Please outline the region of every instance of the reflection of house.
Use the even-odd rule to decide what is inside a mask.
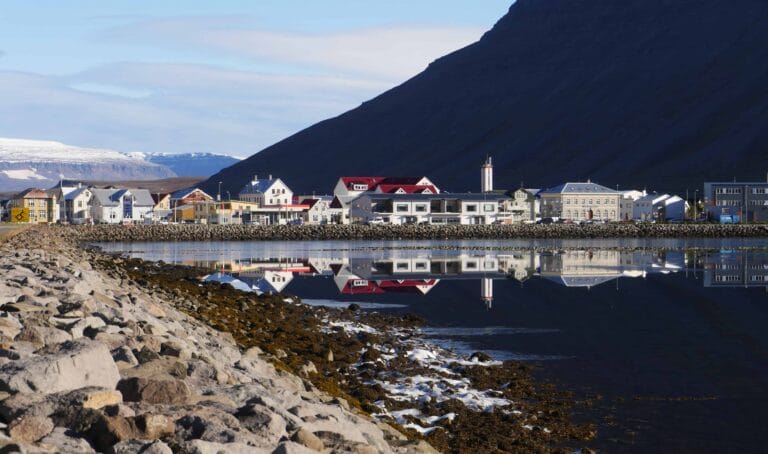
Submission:
[[[710,182],[704,184],[704,210],[709,219],[730,222],[742,220],[751,221],[768,221],[768,182],[732,182],[722,183]]]
[[[154,206],[154,202],[148,190],[140,189],[94,189],[90,189],[92,194],[91,214],[95,223],[110,223],[110,224],[127,222],[134,223],[145,222],[151,220],[151,214]]]
[[[751,251],[724,251],[704,256],[704,287],[768,287],[768,253]]]
[[[439,224],[490,224],[498,219],[498,209],[501,201],[508,197],[496,193],[470,194],[384,194],[366,193],[351,201],[349,215],[351,220],[355,222],[365,222],[377,218],[382,218],[385,222],[393,224],[422,223]]]
[[[543,217],[555,217],[579,221],[595,219],[614,221],[618,221],[620,214],[620,205],[621,193],[589,181],[585,183],[566,183],[556,187],[540,191],[539,196],[541,200],[541,213]]]
[[[60,208],[55,193],[35,188],[31,188],[25,190],[11,198],[8,203],[8,210],[12,213],[11,222],[48,223],[56,223],[59,219],[59,212]],[[12,215],[16,212],[16,216]]]

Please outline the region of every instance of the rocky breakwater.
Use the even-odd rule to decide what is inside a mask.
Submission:
[[[340,400],[316,389],[309,381],[274,367],[260,348],[240,349],[229,334],[217,331],[166,304],[167,290],[132,281],[124,270],[99,267],[105,256],[78,248],[72,240],[61,235],[63,229],[33,228],[0,245],[0,452],[245,453],[272,452],[297,453],[322,451],[369,452],[424,452],[432,449],[424,443],[411,442],[386,424],[372,420]]]
[[[265,241],[274,240],[363,240],[396,239],[409,240],[449,239],[574,238],[743,238],[768,236],[768,225],[762,224],[731,225],[709,224],[648,224],[617,223],[613,224],[590,224],[586,225],[566,224],[468,225],[435,226],[429,225],[312,225],[268,226],[234,225],[147,225],[125,226],[105,225],[57,227],[67,231],[67,236],[85,241],[230,241],[253,240]]]

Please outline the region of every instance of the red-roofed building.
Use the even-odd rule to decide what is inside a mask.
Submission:
[[[350,222],[348,213],[349,209],[349,202],[364,193],[369,192],[376,193],[399,194],[436,194],[440,193],[439,188],[425,176],[403,177],[359,176],[344,176],[339,179],[334,189],[335,202],[337,201],[341,204],[343,212],[341,217],[342,223],[346,224]]]

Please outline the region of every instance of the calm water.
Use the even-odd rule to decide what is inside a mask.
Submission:
[[[305,242],[117,243],[101,245],[107,250],[123,251],[144,259],[200,265],[233,276],[235,285],[261,292],[284,292],[301,296],[307,303],[345,306],[354,302],[369,310],[417,313],[429,321],[428,335],[445,345],[464,352],[482,350],[499,359],[517,359],[536,363],[539,376],[581,396],[602,395],[595,407],[579,410],[586,419],[601,418],[597,447],[612,452],[638,452],[651,449],[713,452],[762,452],[768,449],[767,416],[768,388],[768,240],[697,241],[693,240],[561,240],[555,241],[383,242]]]

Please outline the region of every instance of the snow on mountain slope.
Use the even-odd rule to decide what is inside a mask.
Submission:
[[[177,175],[166,166],[147,161],[136,154],[127,154],[112,150],[79,147],[52,141],[47,141],[0,138],[0,191],[18,191],[32,186],[46,188],[55,185],[62,176],[71,179],[96,180],[104,181],[117,180],[151,180],[174,177]]]

